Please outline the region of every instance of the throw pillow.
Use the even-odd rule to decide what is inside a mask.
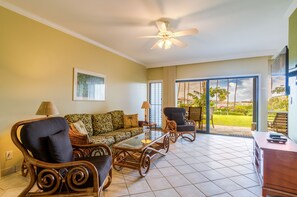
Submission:
[[[113,131],[113,127],[111,114],[107,114],[109,113],[105,114],[97,114],[92,116],[92,120],[93,128],[94,135],[97,135]]]
[[[64,162],[68,162],[73,161],[73,151],[71,143],[67,132],[63,131],[61,131],[57,133],[49,136],[48,139],[50,155],[53,160],[53,162],[61,163]]]
[[[78,121],[70,124],[70,126],[72,129],[77,131],[82,134],[88,135],[88,133],[84,124],[81,120]]]
[[[114,110],[116,111],[107,112],[111,114],[112,118],[113,129],[115,130],[119,129],[124,128],[124,114],[123,110]]]
[[[175,121],[177,125],[184,125],[185,124],[185,120],[183,119],[185,119],[182,113],[172,113],[172,120],[174,120]]]
[[[89,136],[87,132],[85,133],[79,132],[73,124],[70,124],[69,132],[69,136],[70,138],[71,144],[87,144],[91,141]]]
[[[130,115],[124,115],[124,128],[127,128],[138,127],[138,114],[134,114]]]

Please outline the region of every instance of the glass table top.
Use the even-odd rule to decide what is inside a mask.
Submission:
[[[136,149],[141,149],[148,146],[153,142],[157,140],[162,138],[166,133],[162,131],[158,131],[152,130],[151,131],[147,131],[144,133],[140,134],[128,139],[118,143],[113,146],[115,148]]]

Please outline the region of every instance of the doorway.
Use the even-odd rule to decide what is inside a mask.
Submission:
[[[162,82],[160,81],[156,81],[152,82],[149,82],[149,101],[150,105],[149,114],[149,122],[153,122],[157,124],[155,125],[160,128],[161,128],[162,124]]]

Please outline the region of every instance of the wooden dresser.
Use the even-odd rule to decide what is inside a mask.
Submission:
[[[293,141],[289,139],[285,144],[279,144],[271,143],[266,140],[270,134],[267,132],[252,132],[254,140],[253,161],[254,166],[258,175],[260,182],[262,186],[262,195],[266,197],[266,195],[271,195],[287,197],[297,196],[297,144]]]

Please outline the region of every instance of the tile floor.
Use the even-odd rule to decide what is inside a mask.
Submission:
[[[114,170],[112,184],[104,193],[104,197],[115,197],[119,196],[126,197],[201,197],[209,196],[216,197],[257,197],[261,196],[261,190],[251,161],[252,147],[252,139],[214,135],[198,134],[196,141],[191,143],[184,140],[180,139],[174,144],[170,144],[170,150],[167,155],[154,161],[149,172],[146,177],[142,178],[139,176],[138,171],[125,168],[121,171]],[[5,177],[0,180],[0,196],[7,197],[15,197],[28,182],[28,178],[21,177],[19,172]]]

